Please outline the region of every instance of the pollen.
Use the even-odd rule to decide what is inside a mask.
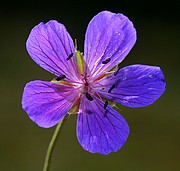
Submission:
[[[106,60],[102,61],[102,64],[106,64],[110,62],[111,58],[107,58]]]
[[[86,98],[90,101],[94,100],[93,99],[89,93],[86,93]]]
[[[113,84],[108,91],[108,93],[112,93],[110,92],[115,88],[115,84]]]
[[[66,78],[66,76],[65,75],[61,75],[55,79],[57,80],[55,81],[59,81]]]
[[[67,58],[66,60],[70,60],[73,56],[73,53],[71,53]]]

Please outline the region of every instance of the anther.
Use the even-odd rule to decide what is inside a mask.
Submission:
[[[116,76],[118,73],[120,69],[120,67],[118,67],[118,69],[114,72],[114,76]]]
[[[65,75],[61,75],[55,79],[58,81],[59,81],[67,77]]]
[[[108,93],[112,93],[110,92],[115,88],[115,84],[114,83],[108,91]]]
[[[67,58],[66,60],[70,60],[73,56],[73,53],[71,53]]]
[[[108,64],[106,63],[110,62],[111,58],[107,58],[106,60],[102,61],[102,64]]]
[[[90,101],[94,100],[93,99],[89,93],[86,93],[86,98]]]
[[[105,110],[108,104],[108,101],[106,99],[104,106],[104,108]]]

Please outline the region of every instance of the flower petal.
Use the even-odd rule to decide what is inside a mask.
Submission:
[[[127,17],[122,14],[118,14],[112,13],[108,11],[103,11],[96,15],[90,22],[87,28],[86,34],[85,37],[85,41],[84,58],[89,70],[93,76],[99,75],[101,73],[106,70],[108,70],[112,68],[124,59],[125,57],[129,52],[135,43],[136,41],[136,31],[132,23]]]
[[[125,120],[119,113],[109,106],[107,106],[105,110],[104,107],[104,102],[97,98],[98,97],[93,97],[92,101],[88,100],[84,95],[81,99],[80,109],[78,114],[77,129],[77,136],[80,143],[83,148],[88,151],[92,153],[108,154],[111,152],[115,152],[121,148],[127,139],[129,134],[129,128],[127,123]]]
[[[147,106],[153,103],[162,95],[165,90],[165,88],[166,84],[164,80],[164,76],[160,68],[156,66],[140,65],[131,65],[120,69],[116,76],[113,74],[104,78],[98,82],[95,86],[96,91],[97,91],[104,97],[109,99],[120,103],[123,105],[134,108]],[[112,87],[113,89],[109,92],[108,92],[111,88]],[[114,83],[114,89],[112,86]]]
[[[75,57],[72,57],[72,56],[75,52],[73,41],[63,24],[61,24],[54,20],[52,20],[46,23],[42,23],[42,22],[33,28],[27,40],[26,45],[28,53],[29,53],[33,60],[43,68],[52,73],[58,76],[62,74],[64,75],[71,80],[75,80],[77,76],[76,76],[78,72],[75,63]],[[68,59],[71,57],[69,61]]]
[[[65,116],[72,106],[78,97],[77,92],[74,88],[66,85],[59,85],[51,82],[39,81],[33,81],[28,83],[27,83],[24,89],[22,100],[22,106],[23,108],[27,113],[31,120],[37,124],[41,127],[47,128],[51,127],[60,122],[61,119]]]

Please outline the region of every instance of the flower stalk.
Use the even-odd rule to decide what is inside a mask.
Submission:
[[[52,153],[56,142],[57,140],[58,134],[59,134],[63,124],[64,119],[62,119],[58,124],[56,127],[56,128],[50,142],[47,150],[45,159],[43,169],[43,171],[48,171],[49,169],[50,164],[51,160]]]

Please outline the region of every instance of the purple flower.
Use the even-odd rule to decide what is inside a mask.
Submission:
[[[127,139],[129,134],[129,128],[127,123],[123,117],[115,110],[111,107],[110,102],[114,101],[126,106],[134,108],[147,106],[153,103],[162,95],[165,90],[165,83],[163,74],[159,67],[155,66],[141,65],[138,64],[125,67],[120,69],[119,64],[126,56],[132,48],[136,41],[136,31],[132,23],[127,17],[122,14],[117,14],[106,11],[103,11],[96,15],[90,22],[86,31],[84,47],[84,54],[77,51],[71,37],[64,26],[56,21],[52,20],[46,23],[41,23],[34,27],[31,32],[26,43],[27,51],[35,62],[43,68],[57,76],[56,80],[50,82],[42,81],[31,81],[25,86],[22,99],[22,107],[27,113],[31,120],[41,127],[48,128],[54,126],[62,120],[68,112],[72,114],[78,113],[77,126],[77,137],[79,142],[84,149],[92,153],[97,153],[106,154],[119,150],[123,145]]]

